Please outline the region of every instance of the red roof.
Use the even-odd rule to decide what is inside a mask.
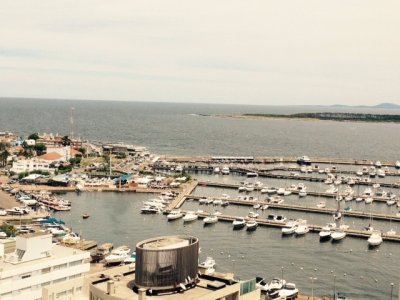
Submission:
[[[53,152],[49,153],[47,153],[38,157],[40,159],[44,160],[55,161],[60,160],[63,156],[60,155],[60,154]]]

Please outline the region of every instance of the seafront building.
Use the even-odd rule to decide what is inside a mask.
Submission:
[[[33,234],[16,236],[16,251],[10,254],[6,254],[0,258],[0,299],[5,300],[14,299],[19,300],[26,299],[38,300],[73,299],[82,295],[84,275],[90,270],[90,265],[89,260],[90,256],[89,252],[52,244],[52,234],[37,233]]]
[[[213,271],[210,273],[198,267],[199,242],[197,238],[188,236],[165,236],[146,240],[138,243],[136,247],[136,263],[103,271],[99,274],[92,274],[85,279],[89,287],[89,300],[117,300],[121,299],[144,300],[148,299],[177,300],[191,299],[202,300],[261,300],[261,291],[257,289],[255,280],[243,281],[234,280],[232,274],[218,274]]]

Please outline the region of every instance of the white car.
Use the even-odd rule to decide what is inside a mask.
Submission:
[[[2,209],[0,209],[0,216],[6,216],[7,214],[6,210]]]

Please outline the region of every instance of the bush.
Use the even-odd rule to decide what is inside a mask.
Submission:
[[[8,237],[9,236],[15,236],[17,231],[15,227],[12,225],[5,224],[1,226],[0,227],[0,231],[2,231],[6,233]]]

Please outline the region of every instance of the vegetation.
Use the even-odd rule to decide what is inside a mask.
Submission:
[[[74,166],[75,165],[79,165],[82,159],[81,157],[74,157],[76,158],[71,158],[69,159],[69,163]]]
[[[27,139],[35,140],[35,141],[39,139],[39,137],[38,133],[33,133],[27,137],[29,138]]]
[[[286,115],[278,114],[244,114],[244,116],[266,117],[271,118],[280,118],[295,119],[297,118],[304,119],[331,120],[336,121],[353,121],[376,122],[400,122],[400,115],[394,115],[372,114],[350,113],[342,113],[325,112],[321,113],[303,113]]]
[[[5,151],[0,152],[0,165],[1,167],[5,167],[7,163],[7,160],[10,155],[10,154],[7,150],[3,150]]]
[[[8,235],[6,236],[15,236],[17,232],[17,229],[12,225],[4,224],[0,226],[0,231],[4,232]]]

